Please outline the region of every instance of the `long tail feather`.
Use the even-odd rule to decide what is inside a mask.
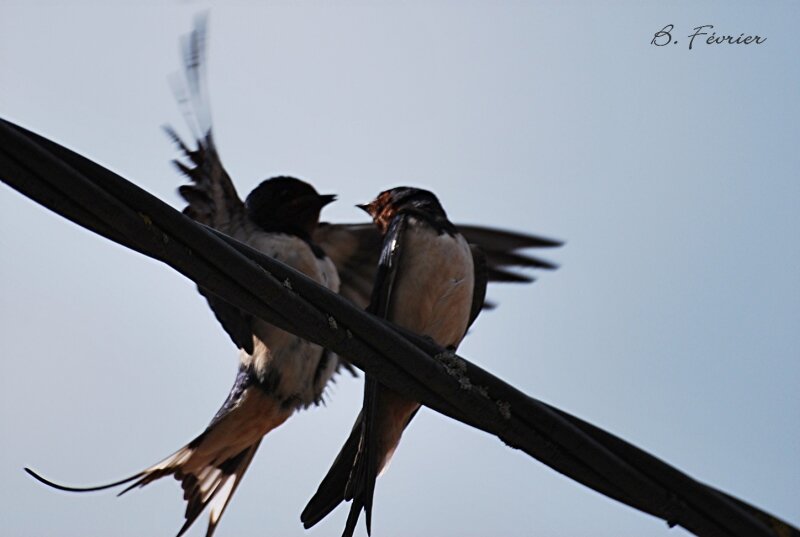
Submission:
[[[119,486],[128,483],[144,476],[146,472],[142,472],[115,482],[103,485],[88,487],[75,487],[63,485],[52,481],[45,478],[31,469],[26,467],[24,470],[35,479],[44,484],[55,489],[70,492],[89,492],[105,490]]]
[[[301,521],[306,529],[310,528],[323,519],[341,503],[346,499],[346,490],[355,461],[358,454],[362,427],[361,423],[362,419],[360,414],[352,430],[328,472],[320,484],[317,490],[304,509],[301,515]]]
[[[177,535],[183,535],[209,505],[211,506],[207,537],[211,537],[260,444],[261,439],[236,455],[223,461],[199,463],[192,458],[203,438],[202,434],[197,439],[162,461],[137,474],[109,484],[87,487],[76,487],[63,485],[45,478],[29,468],[25,468],[26,472],[41,483],[55,489],[70,492],[88,492],[105,490],[126,484],[130,484],[117,495],[120,496],[135,488],[139,488],[163,477],[171,475],[181,483],[187,505],[185,513],[185,522]]]

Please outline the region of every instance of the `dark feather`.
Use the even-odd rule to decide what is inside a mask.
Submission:
[[[403,233],[407,225],[407,218],[402,216],[393,219],[384,238],[376,273],[371,299],[367,311],[379,317],[384,318],[388,317],[390,301],[403,248]]]
[[[366,375],[362,410],[351,433],[318,489],[301,514],[301,520],[306,528],[313,526],[344,500],[353,500],[343,536],[353,535],[362,507],[366,512],[368,533],[371,525],[371,509],[378,463],[375,445],[374,423],[376,412],[376,393],[379,385],[370,375]],[[391,296],[403,246],[402,236],[406,226],[406,217],[394,218],[385,236],[377,265],[368,311],[383,318],[387,317]],[[323,238],[339,231],[328,226]],[[344,238],[340,236],[338,240],[344,242]],[[368,238],[373,235],[364,233]],[[335,260],[335,255],[328,254]]]
[[[487,267],[487,273],[488,281],[492,282],[515,283],[530,283],[536,279],[526,275],[516,273],[499,268],[491,267]]]
[[[378,466],[377,434],[375,424],[377,413],[377,398],[380,385],[371,375],[366,375],[364,397],[362,408],[362,428],[359,449],[347,487],[346,498],[353,499],[343,536],[349,537],[353,535],[361,510],[365,511],[368,535],[371,531],[371,512]],[[407,225],[408,215],[401,215],[393,219],[384,237],[370,304],[367,311],[382,318],[388,318],[392,295],[404,246],[403,235]]]
[[[194,133],[196,149],[190,149],[173,128],[169,126],[164,127],[166,134],[178,147],[187,163],[177,159],[173,161],[178,170],[189,178],[193,184],[179,186],[178,192],[188,204],[183,211],[189,217],[233,237],[246,226],[246,214],[244,205],[222,163],[213,142],[205,77],[205,52],[207,21],[205,14],[196,18],[193,30],[183,41],[183,56],[184,68],[183,77],[173,77],[176,98],[182,106],[187,124]],[[197,290],[205,297],[215,316],[237,347],[249,353],[253,352],[251,316],[201,288]]]
[[[373,224],[332,224],[322,223],[312,237],[333,261],[339,272],[341,283],[340,294],[362,307],[366,307],[370,301],[380,255],[382,240],[378,231]],[[477,245],[486,256],[486,274],[489,282],[513,283],[529,283],[536,280],[531,275],[510,269],[516,267],[523,269],[556,269],[557,265],[547,260],[518,251],[527,248],[551,248],[561,246],[562,242],[537,236],[486,227],[470,225],[456,225],[457,230],[462,233],[470,244]]]
[[[348,437],[328,472],[323,479],[314,495],[308,503],[301,514],[301,521],[306,529],[312,527],[325,517],[345,499],[345,490],[359,449],[362,427],[362,414],[359,415]]]
[[[196,149],[191,149],[170,125],[164,128],[167,135],[180,149],[188,163],[177,160],[173,161],[179,170],[190,178],[193,183],[191,190],[183,187],[178,190],[203,223],[232,235],[230,227],[240,225],[245,217],[244,205],[218,155],[213,139],[205,76],[205,69],[207,18],[203,14],[195,19],[195,25],[192,31],[183,41],[183,77],[177,76],[173,78],[176,98],[183,107],[187,125],[194,134]]]
[[[338,271],[341,283],[339,293],[343,296],[359,306],[366,309],[370,301],[383,240],[373,224],[338,224],[320,223],[314,233],[312,238],[332,260]]]
[[[480,245],[486,252],[495,251],[508,251],[526,248],[549,248],[562,246],[564,242],[533,235],[520,233],[494,228],[473,225],[457,224],[458,229],[468,242]]]
[[[485,300],[488,281],[488,269],[486,257],[482,250],[477,245],[470,245],[473,261],[474,279],[472,303],[468,328],[472,325],[483,308],[486,307]]]
[[[202,288],[198,287],[198,290],[206,299],[215,316],[236,346],[251,355],[254,351],[253,340],[252,323],[253,317],[249,314],[232,305],[224,300]]]
[[[486,254],[489,265],[495,266],[514,266],[547,269],[552,270],[558,268],[558,265],[546,260],[536,257],[508,251],[491,251]]]
[[[46,479],[29,469],[25,469],[31,476],[50,487],[71,492],[86,492],[102,490],[128,484],[117,496],[120,496],[134,489],[143,487],[163,477],[172,476],[181,483],[184,499],[187,503],[185,513],[185,522],[177,536],[183,535],[207,506],[217,499],[213,507],[206,537],[211,536],[259,445],[261,440],[253,444],[234,456],[201,468],[200,472],[196,474],[185,470],[183,465],[205,440],[214,426],[228,417],[238,406],[248,388],[257,380],[248,369],[240,369],[235,382],[225,401],[204,432],[199,435],[187,445],[165,459],[141,472],[129,477],[106,485],[87,487],[71,487],[59,484]],[[210,473],[204,476],[206,470],[218,470],[217,474]],[[224,489],[231,479],[230,489]],[[218,496],[222,491],[224,496]]]
[[[69,492],[91,492],[105,490],[125,484],[140,478],[144,475],[144,471],[134,475],[112,483],[97,486],[85,487],[75,487],[63,485],[52,481],[45,478],[33,470],[27,467],[23,470],[34,478],[45,485],[58,490]]]

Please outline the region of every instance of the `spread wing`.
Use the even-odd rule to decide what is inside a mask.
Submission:
[[[183,213],[195,220],[245,242],[252,226],[246,215],[245,207],[220,159],[213,140],[206,82],[207,15],[200,15],[195,18],[193,31],[182,39],[183,76],[175,75],[172,79],[173,90],[195,141],[196,149],[191,149],[170,126],[165,128],[168,135],[176,144],[182,153],[182,158],[173,161],[177,168],[188,177],[191,183],[180,187],[178,191],[187,203]],[[205,297],[216,317],[236,345],[249,353],[253,352],[251,316],[202,288],[197,289]]]
[[[171,127],[166,127],[167,135],[179,146],[185,161],[177,159],[173,161],[178,169],[188,177],[192,184],[180,186],[179,192],[188,204],[183,212],[195,220],[233,236],[239,234],[248,227],[244,205],[221,162],[213,140],[206,83],[206,51],[207,19],[205,15],[196,17],[193,31],[182,39],[183,78],[176,74],[172,79],[173,90],[195,140],[196,149],[190,149]]]
[[[340,280],[340,294],[365,310],[370,302],[383,240],[372,222],[363,224],[338,224],[320,223],[313,236],[313,241],[322,248],[337,268]]]
[[[341,281],[340,293],[363,309],[369,305],[381,250],[382,240],[374,224],[337,224],[321,223],[312,238],[326,253],[336,265]],[[470,244],[475,246],[483,253],[486,281],[494,282],[528,283],[534,281],[533,277],[518,269],[555,269],[558,265],[523,251],[532,248],[551,248],[561,246],[562,242],[537,236],[481,226],[456,224],[457,229]],[[484,302],[483,307],[489,305]]]
[[[536,256],[523,253],[518,251],[531,248],[551,248],[563,246],[563,242],[538,236],[493,228],[480,226],[457,224],[457,228],[470,244],[478,246],[486,256],[487,277],[489,282],[514,282],[527,283],[535,280],[531,276],[510,270],[514,268],[555,270],[558,265]]]

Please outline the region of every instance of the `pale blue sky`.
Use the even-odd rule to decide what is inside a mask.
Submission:
[[[398,183],[424,186],[436,191],[454,221],[501,226],[566,239],[567,246],[551,254],[563,267],[532,285],[489,290],[502,307],[483,316],[460,350],[466,356],[531,394],[618,434],[701,479],[800,525],[800,181],[800,48],[796,37],[799,3],[663,2],[509,2],[348,2],[188,3],[162,4],[23,2],[0,0],[0,115],[86,154],[179,208],[176,187],[183,181],[167,162],[176,152],[158,128],[167,122],[184,127],[165,80],[179,67],[178,42],[196,12],[211,7],[209,82],[218,147],[242,195],[268,175],[295,174],[340,197],[322,216],[333,221],[364,220],[353,206]],[[0,190],[0,327],[0,482],[1,525],[5,536],[173,535],[181,525],[184,506],[177,483],[165,480],[119,499],[112,493],[70,495],[43,488],[21,472],[27,464],[70,484],[95,484],[129,475],[164,457],[202,430],[226,395],[236,368],[236,352],[189,281],[168,268],[81,230],[3,186]],[[410,427],[388,473],[378,483],[373,529],[376,536],[641,536],[686,535],[576,484],[486,435],[424,410]],[[344,379],[334,386],[328,407],[301,413],[265,440],[223,521],[217,535],[338,536],[344,523],[343,509],[308,533],[299,526],[299,514],[347,434],[360,402],[360,381]],[[683,37],[700,24],[714,24],[719,33],[766,35],[765,45],[687,48]],[[680,43],[657,49],[649,44],[653,32],[673,23]],[[189,535],[204,535],[205,516]]]

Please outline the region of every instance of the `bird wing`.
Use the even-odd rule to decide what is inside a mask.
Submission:
[[[363,309],[369,305],[378,268],[383,240],[373,224],[339,224],[321,223],[313,236],[314,242],[320,246],[336,265],[341,281],[340,293]],[[520,251],[531,248],[551,248],[561,246],[562,242],[533,235],[482,226],[457,224],[456,228],[470,244],[476,246],[483,252],[486,278],[488,282],[528,283],[534,281],[533,277],[514,269],[554,269],[558,266],[548,260]]]
[[[171,78],[174,93],[184,115],[187,125],[194,136],[197,147],[193,150],[181,139],[173,128],[166,127],[167,134],[178,146],[187,162],[177,159],[173,161],[178,169],[190,179],[192,184],[180,186],[179,192],[188,204],[183,212],[197,221],[234,236],[246,230],[247,220],[244,205],[221,161],[213,140],[206,76],[207,15],[196,16],[192,31],[182,38],[183,76],[176,74]]]
[[[327,515],[343,500],[353,500],[343,536],[352,536],[362,508],[366,511],[368,532],[371,524],[371,510],[379,456],[376,444],[375,424],[377,399],[379,384],[371,375],[366,375],[363,406],[349,437],[318,489],[301,514],[301,520],[306,528],[311,527]],[[394,218],[384,238],[376,231],[367,234],[365,225],[356,227],[356,232],[349,236],[345,225],[326,232],[349,249],[342,248],[335,254],[328,254],[335,262],[344,260],[343,268],[347,266],[348,259],[371,256],[373,251],[354,252],[348,248],[355,248],[360,242],[362,246],[374,237],[379,241],[378,258],[369,272],[362,270],[361,263],[351,263],[353,274],[363,278],[373,272],[375,282],[371,287],[371,296],[367,311],[383,318],[387,317],[393,288],[402,251],[402,235],[406,225],[406,218]],[[368,228],[375,229],[371,223]],[[350,257],[343,254],[355,254]]]
[[[247,217],[245,207],[221,161],[213,140],[206,77],[207,16],[203,14],[196,17],[192,31],[182,39],[183,76],[175,74],[171,79],[174,92],[195,141],[196,148],[191,150],[172,127],[165,127],[167,134],[180,149],[183,157],[173,161],[176,166],[192,183],[180,186],[178,191],[187,203],[183,213],[195,220],[244,242],[253,230],[253,225]],[[207,300],[216,317],[236,345],[249,353],[253,352],[251,316],[199,286],[199,291]]]
[[[370,302],[383,239],[372,222],[365,224],[340,224],[320,223],[314,232],[313,241],[320,246],[336,267],[340,278],[340,294],[361,308],[366,309]]]
[[[371,533],[371,513],[376,479],[381,456],[377,445],[378,433],[376,420],[379,414],[379,394],[381,387],[377,380],[370,375],[366,375],[362,414],[363,422],[361,441],[347,488],[346,498],[353,498],[343,537],[352,537],[362,508],[365,510],[367,533]],[[394,218],[384,237],[370,304],[366,311],[385,319],[389,317],[389,310],[398,270],[404,247],[403,235],[407,225],[407,217]]]
[[[558,266],[546,260],[518,251],[528,248],[549,248],[561,246],[562,242],[537,236],[483,226],[457,225],[456,227],[473,247],[473,256],[475,260],[475,290],[470,326],[482,309],[490,309],[495,306],[486,300],[486,287],[488,282],[528,283],[534,281],[532,277],[511,269],[515,267],[526,269],[554,269]],[[321,222],[311,238],[335,264],[340,280],[339,294],[346,298],[364,310],[369,306],[378,270],[383,239],[374,224],[335,224]],[[346,359],[338,356],[339,364],[347,369],[355,376],[355,371]],[[233,317],[219,318],[225,327],[225,321]],[[226,329],[230,333],[237,325]],[[315,510],[312,505],[309,514]]]
[[[551,248],[563,246],[563,242],[534,235],[481,226],[457,224],[456,227],[469,243],[478,246],[486,256],[487,276],[489,282],[514,282],[527,283],[535,280],[529,276],[509,270],[514,267],[529,269],[536,268],[550,270],[558,268],[556,264],[536,256],[523,253],[519,251],[530,248]]]
[[[470,244],[470,249],[472,254],[474,274],[473,294],[468,329],[474,323],[486,303],[486,292],[488,283],[489,271],[487,256],[480,247],[474,244]]]

